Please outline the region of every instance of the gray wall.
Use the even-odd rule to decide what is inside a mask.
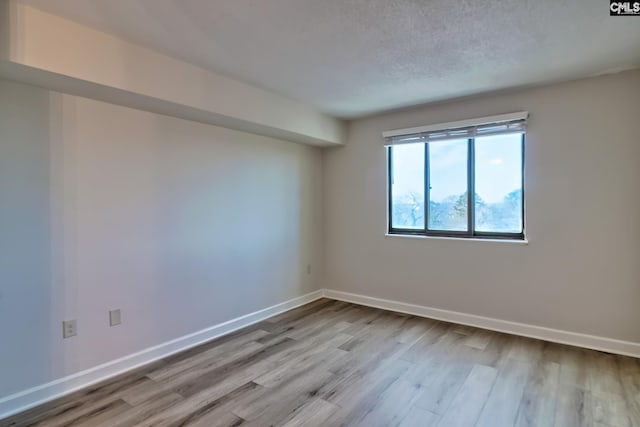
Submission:
[[[19,390],[25,386],[38,384],[51,375],[47,354],[51,346],[50,326],[52,289],[50,205],[49,177],[50,173],[49,124],[49,93],[36,88],[6,83],[0,79],[0,398],[9,392]]]
[[[68,375],[301,295],[318,288],[322,264],[322,159],[319,149],[121,107],[0,80],[0,327],[3,336],[0,351],[0,397]],[[79,335],[70,340],[61,339],[61,320],[77,318]],[[121,308],[123,324],[115,328],[108,327],[108,309]],[[307,274],[306,264],[312,264],[312,274]]]
[[[120,107],[0,80],[0,331],[0,397],[97,365],[317,289],[321,284],[328,288],[537,325],[640,342],[640,190],[640,142],[637,125],[640,97],[640,71],[390,113],[352,122],[347,147],[321,152],[314,148]],[[531,111],[526,151],[527,229],[530,245],[385,237],[385,154],[380,133],[386,130],[522,110]],[[62,341],[60,321],[78,318],[80,336]],[[109,308],[122,308],[124,325],[109,329],[106,316]],[[312,275],[306,275],[306,264],[312,264]]]
[[[326,266],[325,288],[333,289],[472,314],[618,339],[640,342],[640,140],[638,126],[640,110],[640,71],[636,71],[509,93],[495,94],[381,115],[351,122],[346,147],[327,150],[324,157]],[[388,130],[519,111],[530,111],[526,148],[526,222],[528,245],[471,241],[386,237],[386,158],[381,133]]]

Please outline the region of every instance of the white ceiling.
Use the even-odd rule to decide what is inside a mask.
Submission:
[[[20,0],[25,3],[232,77],[300,100],[338,117],[357,117],[390,109],[507,88],[565,80],[640,66],[640,17],[610,17],[607,0],[221,0]]]

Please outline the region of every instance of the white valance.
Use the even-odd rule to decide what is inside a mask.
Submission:
[[[513,113],[458,121],[383,132],[384,141],[386,146],[415,143],[423,143],[446,140],[459,139],[465,139],[482,136],[490,136],[503,134],[520,133],[524,133],[526,129],[526,121],[528,116],[528,112]]]

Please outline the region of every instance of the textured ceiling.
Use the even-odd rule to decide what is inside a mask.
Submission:
[[[25,3],[235,78],[300,100],[338,117],[355,117],[395,108],[513,87],[565,80],[640,66],[640,17],[610,17],[606,0],[256,0],[20,0]]]

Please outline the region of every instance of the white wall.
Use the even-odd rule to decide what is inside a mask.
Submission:
[[[437,308],[612,338],[640,342],[640,135],[638,125],[640,106],[640,70],[510,93],[498,94],[385,114],[351,122],[346,147],[326,150],[324,159],[326,258],[326,278],[323,287]],[[526,223],[529,245],[468,241],[386,237],[386,158],[381,133],[388,130],[524,110],[530,112],[526,149]]]
[[[295,297],[317,289],[322,262],[322,162],[320,149],[121,107],[0,80],[0,331],[0,397],[5,396],[100,364]],[[61,320],[78,319],[79,336],[66,340],[61,338]],[[108,327],[108,309],[121,308],[123,325],[113,328]],[[306,264],[312,264],[312,275],[307,275]]]
[[[43,379],[50,377],[50,365],[48,355],[52,339],[49,322],[51,317],[51,245],[49,171],[50,163],[48,114],[49,96],[47,92],[36,88],[6,83],[0,80],[0,397],[25,385],[39,384]]]
[[[0,80],[0,397],[33,387],[318,289],[322,285],[328,288],[525,323],[640,342],[640,190],[640,141],[636,127],[640,101],[640,70],[617,75],[397,112],[352,122],[347,147],[322,152],[314,148],[121,107]],[[380,133],[386,130],[522,110],[531,111],[526,151],[527,230],[530,245],[385,237],[385,154]],[[78,318],[79,336],[62,341],[61,320]],[[122,308],[124,325],[108,328],[107,309]],[[312,275],[306,275],[306,264],[312,264]]]

